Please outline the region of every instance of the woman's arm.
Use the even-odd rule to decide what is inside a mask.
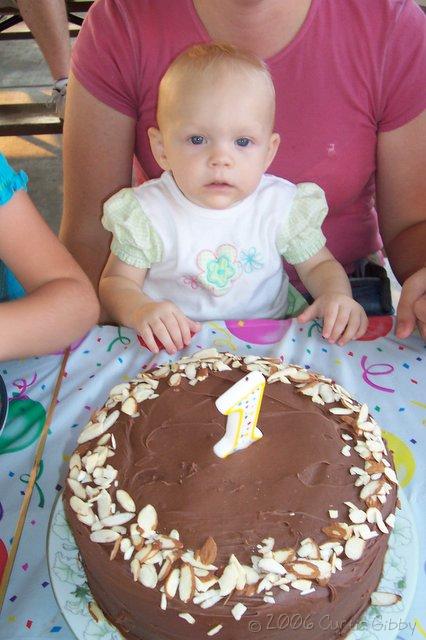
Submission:
[[[46,353],[62,348],[81,336],[97,321],[99,308],[95,293],[87,278],[41,217],[25,191],[18,191],[6,205],[0,207],[0,255],[29,294],[22,299],[0,304],[0,360]]]
[[[376,180],[377,202],[380,229],[385,249],[393,270],[401,284],[412,274],[424,266],[426,262],[426,182],[425,178],[426,156],[426,111],[409,123],[395,130],[379,134],[377,149],[377,176]]]
[[[102,205],[107,198],[121,188],[131,184],[135,131],[135,121],[100,102],[87,91],[71,74],[68,86],[66,114],[64,129],[64,209],[61,230],[61,238],[87,274],[97,290],[101,272],[106,262],[109,250],[110,234],[101,226]]]
[[[395,130],[379,134],[377,150],[377,176],[376,183],[378,212],[380,229],[386,252],[393,270],[398,279],[403,285],[403,291],[397,313],[397,335],[404,338],[413,330],[417,319],[422,334],[426,339],[426,321],[414,310],[420,306],[415,303],[426,295],[426,273],[423,269],[426,265],[426,182],[425,177],[426,155],[426,110],[423,113],[407,124]]]

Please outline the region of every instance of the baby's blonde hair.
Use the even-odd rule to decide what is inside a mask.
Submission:
[[[264,80],[267,90],[270,94],[273,121],[275,112],[275,90],[271,75],[265,62],[252,53],[229,44],[217,42],[202,44],[197,44],[190,47],[177,56],[169,66],[162,78],[159,87],[157,114],[158,119],[167,95],[177,84],[189,80],[193,81],[198,76],[204,77],[210,73],[217,77],[220,74],[245,73],[253,78],[257,77]]]

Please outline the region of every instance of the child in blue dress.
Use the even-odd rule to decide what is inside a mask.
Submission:
[[[0,152],[0,361],[33,355],[49,353],[62,348],[81,336],[97,321],[99,308],[96,296],[86,276],[44,221],[26,192],[27,176],[23,171],[15,172]]]

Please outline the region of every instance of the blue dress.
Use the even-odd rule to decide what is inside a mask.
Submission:
[[[13,197],[15,192],[21,189],[27,190],[28,177],[23,170],[18,172],[14,171],[7,161],[3,154],[0,153],[0,215],[2,207]],[[4,263],[0,259],[0,301],[10,300],[22,297],[25,293],[24,289]]]

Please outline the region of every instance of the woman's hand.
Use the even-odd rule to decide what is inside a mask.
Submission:
[[[147,302],[133,311],[131,318],[130,325],[141,337],[150,351],[154,353],[159,352],[159,348],[156,342],[156,338],[162,344],[167,353],[172,354],[188,345],[191,341],[192,335],[200,330],[201,326],[199,323],[187,318],[175,304],[167,300],[159,302],[153,301]]]
[[[396,336],[401,339],[407,338],[414,330],[417,325],[421,336],[426,340],[426,267],[424,267],[407,278],[403,285],[400,299],[397,310]]]
[[[297,317],[298,322],[304,323],[319,317],[323,317],[323,336],[331,344],[337,342],[338,346],[342,346],[352,339],[356,339],[360,337],[366,332],[368,324],[368,320],[364,310],[358,303],[349,296],[338,293],[328,293],[319,296],[310,306]]]

